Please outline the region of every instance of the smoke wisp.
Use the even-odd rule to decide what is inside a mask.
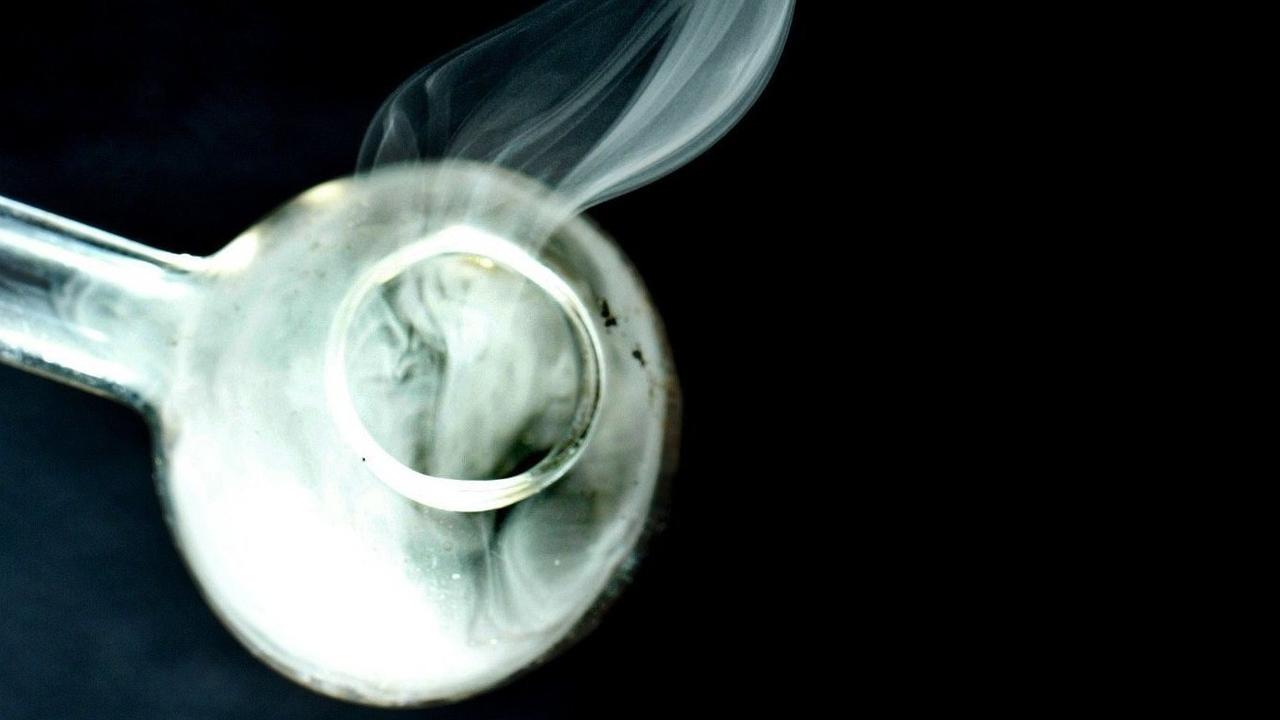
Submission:
[[[363,143],[358,166],[361,171],[404,161],[461,159],[496,164],[542,181],[582,209],[642,186],[682,166],[709,148],[740,119],[759,96],[778,60],[790,23],[795,0],[555,0],[425,67],[400,87],[381,108]]]

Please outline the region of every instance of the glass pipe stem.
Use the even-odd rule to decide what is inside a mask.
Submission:
[[[191,298],[198,258],[161,252],[85,225],[0,197],[0,361],[139,407],[150,407],[161,397],[172,370],[184,309]]]

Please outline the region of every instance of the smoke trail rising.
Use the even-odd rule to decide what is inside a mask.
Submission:
[[[363,142],[358,169],[370,170],[385,164],[423,159],[464,159],[496,164],[537,178],[581,209],[640,187],[682,166],[710,147],[742,117],[760,94],[778,60],[790,22],[795,0],[555,0],[425,67],[397,90],[381,108]]]

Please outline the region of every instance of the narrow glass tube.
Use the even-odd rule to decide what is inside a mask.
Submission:
[[[157,402],[172,371],[172,351],[179,343],[178,333],[183,310],[193,297],[195,271],[202,260],[189,256],[165,253],[61,217],[0,197],[0,361],[142,408]]]

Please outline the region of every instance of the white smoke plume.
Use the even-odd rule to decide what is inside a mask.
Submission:
[[[385,164],[424,159],[463,159],[497,164],[540,180],[583,208],[640,187],[684,165],[710,147],[742,117],[761,93],[779,58],[793,12],[794,0],[555,0],[431,64],[403,84],[382,106],[364,141],[358,167],[366,171]]]

